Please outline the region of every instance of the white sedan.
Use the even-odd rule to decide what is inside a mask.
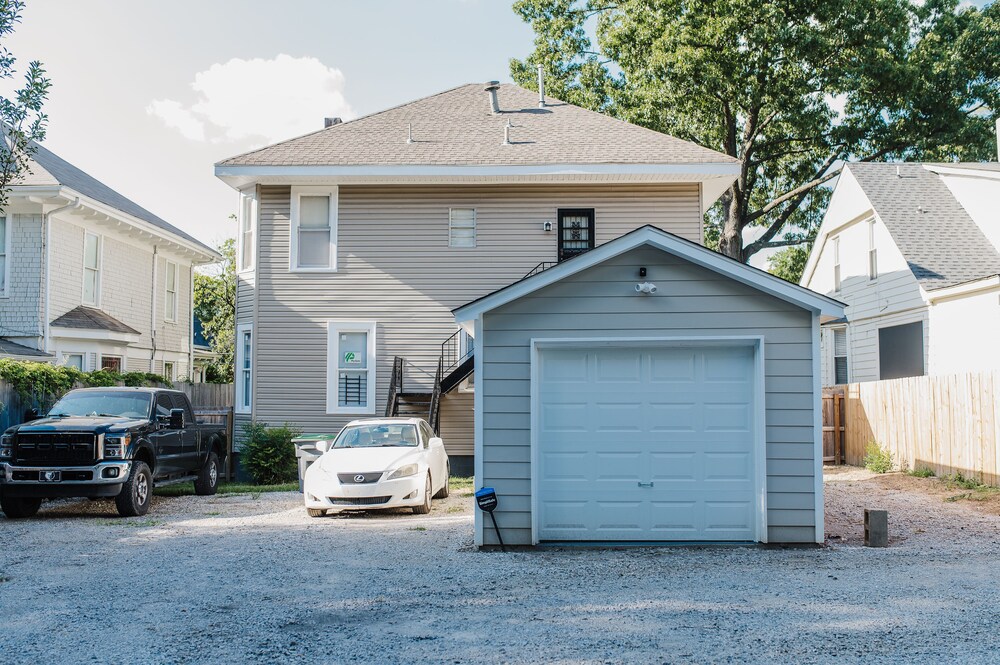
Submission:
[[[316,447],[324,454],[306,470],[304,481],[304,501],[308,514],[314,517],[351,510],[368,510],[410,507],[415,514],[430,513],[432,498],[448,497],[450,465],[443,442],[423,419],[415,418],[359,419],[348,423],[333,442],[319,442]]]

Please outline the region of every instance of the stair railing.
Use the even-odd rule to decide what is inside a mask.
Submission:
[[[447,338],[441,345],[441,356],[443,360],[443,375],[447,375],[459,366],[474,354],[474,345],[468,344],[464,352],[461,348],[461,340],[462,330],[458,330]]]
[[[443,366],[444,358],[439,356],[433,391],[431,397],[429,409],[429,423],[435,433],[440,434],[440,415],[441,383],[443,376]]]
[[[403,392],[403,367],[404,359],[398,356],[394,356],[393,368],[390,380],[389,392],[385,413],[386,417],[392,417],[398,414],[399,393]]]

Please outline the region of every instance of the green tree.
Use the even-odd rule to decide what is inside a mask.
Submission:
[[[235,262],[235,239],[227,239],[216,248],[223,257],[223,261],[204,271],[196,273],[194,279],[194,312],[201,322],[205,336],[217,358],[206,374],[206,381],[232,382],[233,378],[233,371],[235,336],[236,275]]]
[[[831,188],[822,186],[837,175],[843,160],[917,159],[930,160],[989,160],[994,148],[993,123],[1000,105],[1000,9],[995,2],[981,9],[959,6],[959,0],[808,0],[516,0],[513,10],[535,30],[534,51],[523,60],[510,60],[512,78],[525,87],[536,87],[535,66],[544,65],[547,91],[556,97],[703,145],[740,159],[744,165],[735,183],[706,216],[706,236],[723,253],[746,262],[757,251],[811,242],[825,209]],[[746,245],[744,229],[762,227]]]
[[[778,251],[768,259],[768,271],[777,276],[790,282],[798,283],[802,277],[812,246],[812,242],[784,248]]]
[[[11,95],[0,97],[0,129],[5,140],[0,141],[0,212],[6,209],[11,187],[30,172],[30,160],[35,148],[35,143],[44,139],[48,117],[41,111],[51,85],[40,62],[31,61],[24,75],[24,84]],[[0,0],[0,80],[10,80],[16,76],[16,59],[7,46],[7,41],[20,21],[24,5],[23,0]]]

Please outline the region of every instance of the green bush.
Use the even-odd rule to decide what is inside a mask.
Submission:
[[[924,467],[922,468],[916,468],[908,472],[911,476],[922,478],[927,478],[935,476],[935,472],[929,468]]]
[[[873,472],[881,474],[887,473],[893,469],[893,457],[890,451],[881,447],[876,441],[870,441],[866,447],[866,453],[863,461],[865,468]]]
[[[266,485],[280,484],[297,480],[297,462],[295,456],[295,447],[291,440],[302,434],[287,423],[280,427],[268,427],[267,423],[254,421],[243,425],[244,441],[240,457],[241,461],[257,484]]]

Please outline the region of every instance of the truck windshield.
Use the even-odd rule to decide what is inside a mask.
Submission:
[[[93,416],[135,418],[147,418],[150,410],[150,393],[133,393],[118,391],[81,391],[68,393],[55,404],[49,413],[49,417],[82,416]]]
[[[416,447],[418,443],[416,428],[413,424],[402,424],[398,425],[364,425],[345,428],[335,441],[334,448],[362,448],[386,446],[397,447]]]

